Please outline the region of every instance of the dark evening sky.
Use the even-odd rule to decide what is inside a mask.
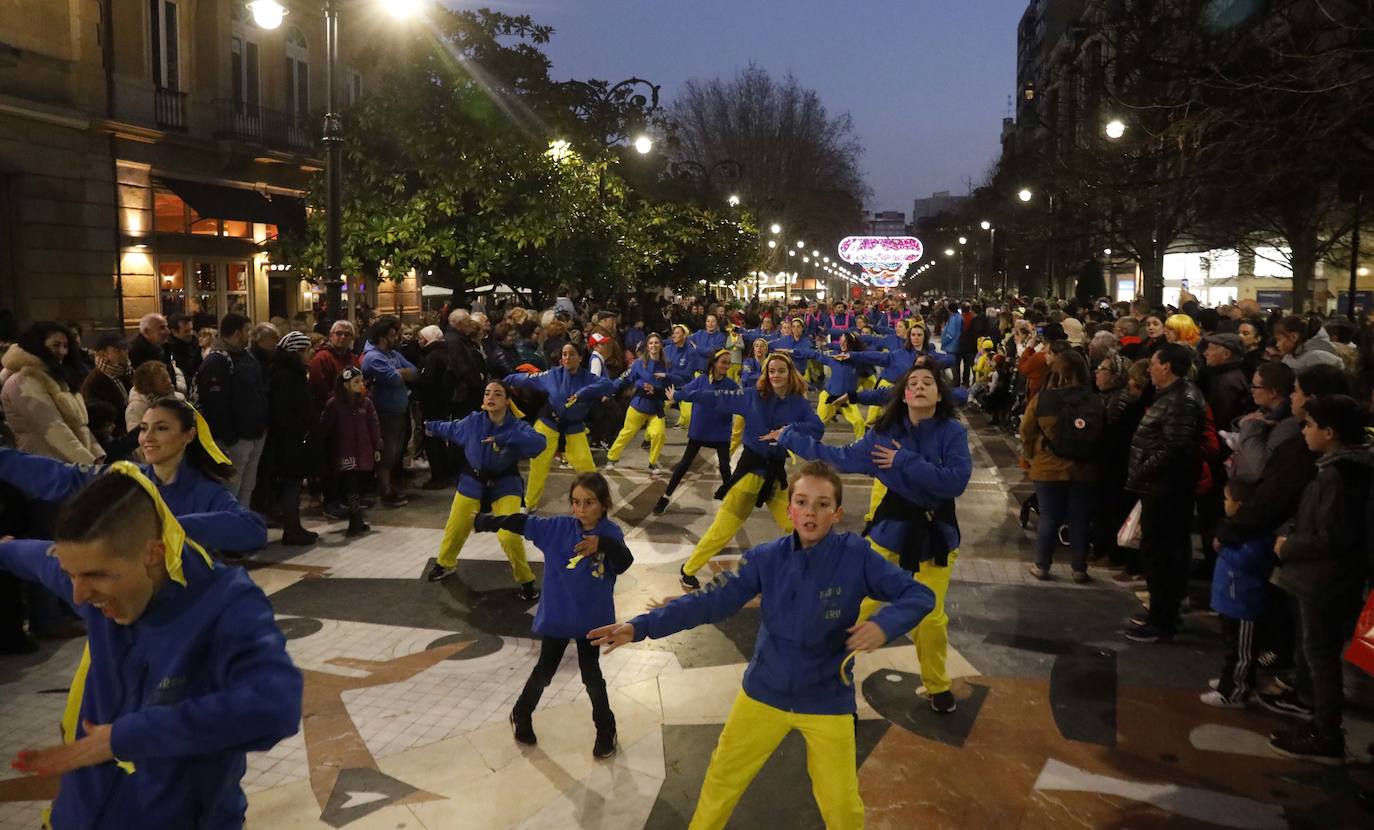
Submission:
[[[637,75],[662,86],[666,104],[686,80],[730,77],[753,61],[777,77],[791,71],[803,85],[815,89],[830,112],[850,112],[865,153],[862,166],[872,192],[868,209],[912,211],[912,199],[939,190],[966,192],[968,178],[977,184],[998,155],[1000,126],[1015,86],[1015,29],[1027,0],[489,0],[480,4],[510,13],[526,13],[557,30],[546,50],[553,62],[553,77],[617,81]]]

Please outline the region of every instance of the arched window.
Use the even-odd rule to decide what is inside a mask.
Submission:
[[[287,34],[285,48],[285,62],[287,87],[286,108],[288,114],[300,121],[309,115],[309,49],[305,38],[298,28],[293,27]]]

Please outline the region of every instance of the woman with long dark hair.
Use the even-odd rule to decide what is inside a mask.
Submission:
[[[955,417],[954,401],[940,365],[933,358],[922,356],[900,379],[877,422],[860,440],[844,447],[828,446],[804,429],[785,428],[777,437],[777,447],[806,459],[823,461],[844,472],[868,474],[886,486],[884,497],[864,531],[874,549],[885,558],[915,573],[915,579],[930,588],[935,596],[935,608],[913,632],[925,688],[934,711],[947,714],[956,708],[946,667],[948,641],[945,599],[961,540],[954,500],[965,491],[973,468],[966,429]],[[860,620],[867,619],[879,605],[867,599],[861,607]]]
[[[64,462],[90,464],[103,459],[105,454],[88,427],[88,415],[79,390],[86,374],[80,359],[78,340],[68,327],[52,321],[39,321],[25,331],[0,359],[0,384],[0,403],[18,449]]]
[[[653,512],[660,515],[666,510],[671,496],[703,447],[716,450],[722,483],[731,480],[730,468],[732,420],[738,418],[719,408],[702,407],[689,425],[687,446],[672,472],[666,489],[655,505]],[[708,365],[706,373],[695,378],[675,395],[692,397],[700,393],[739,390],[740,386],[728,376],[732,360],[731,353],[722,349]]]

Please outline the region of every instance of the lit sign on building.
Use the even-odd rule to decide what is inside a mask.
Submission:
[[[906,267],[920,260],[923,254],[923,245],[917,238],[901,236],[855,236],[844,238],[839,244],[838,253],[841,260],[861,266],[870,283],[876,287],[889,288],[897,286]]]

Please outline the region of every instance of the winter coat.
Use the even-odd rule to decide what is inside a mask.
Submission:
[[[1282,362],[1292,368],[1295,374],[1301,374],[1304,370],[1319,365],[1329,365],[1345,371],[1345,362],[1337,353],[1323,332],[1299,345],[1295,351],[1283,357]]]
[[[1278,552],[1279,564],[1272,577],[1273,583],[1304,602],[1320,603],[1357,594],[1363,587],[1368,568],[1369,532],[1364,526],[1371,485],[1374,480],[1374,455],[1366,445],[1356,445],[1325,453],[1316,461],[1317,475],[1304,491],[1292,525],[1278,534],[1286,538]]]
[[[1276,444],[1264,465],[1261,475],[1235,515],[1219,523],[1216,534],[1223,543],[1238,544],[1249,538],[1275,534],[1280,526],[1296,513],[1305,488],[1315,477],[1317,455],[1309,450],[1300,431],[1294,431],[1291,436]],[[1289,418],[1293,423],[1299,424],[1296,418]]]
[[[396,350],[383,351],[368,341],[361,362],[361,367],[377,411],[387,413],[403,413],[408,409],[410,393],[405,379],[399,373],[407,369],[414,370],[415,366]]]
[[[1153,403],[1146,411],[1131,443],[1126,489],[1139,494],[1162,495],[1184,488],[1190,493],[1197,476],[1197,463],[1204,425],[1206,404],[1199,389],[1185,378],[1179,378],[1157,395]]]
[[[375,466],[374,455],[383,449],[379,420],[371,398],[364,395],[351,405],[343,399],[343,395],[337,395],[326,404],[320,418],[318,435],[328,450],[332,468],[338,471],[372,471]]]
[[[1258,620],[1264,615],[1269,590],[1268,585],[1274,562],[1272,537],[1267,535],[1236,544],[1224,544],[1219,548],[1212,579],[1211,606],[1216,612],[1230,618],[1244,620]]]
[[[846,642],[863,599],[871,597],[887,603],[868,620],[878,625],[889,640],[910,631],[935,607],[933,591],[875,552],[867,540],[852,533],[830,532],[811,548],[803,549],[794,533],[755,547],[744,553],[736,570],[722,573],[714,583],[630,620],[636,641],[648,638],[661,639],[679,631],[727,619],[755,597],[760,597],[761,620],[754,651],[743,677],[743,690],[750,698],[775,708],[802,714],[846,715],[856,711],[853,671]]]
[[[487,361],[489,370],[489,376],[500,378],[517,371],[517,367],[524,361],[514,345],[508,347],[493,343],[489,348]]]
[[[312,404],[318,409],[312,415],[312,419],[318,419],[319,412],[334,394],[338,375],[346,368],[359,367],[359,358],[351,349],[339,354],[331,348],[325,347],[317,351],[309,366],[308,373]]]
[[[1230,479],[1245,484],[1254,484],[1259,481],[1268,460],[1278,446],[1296,436],[1301,440],[1302,422],[1291,415],[1290,400],[1286,396],[1275,408],[1265,413],[1263,418],[1244,419],[1239,423],[1237,448],[1231,457]]]
[[[228,349],[221,340],[206,356],[196,377],[196,387],[199,409],[210,427],[215,440],[223,447],[231,446],[241,439],[254,440],[264,435],[268,421],[268,405],[262,365],[247,349]]]
[[[952,313],[940,334],[940,351],[952,355],[957,354],[964,325],[963,317],[957,313]]]
[[[1241,357],[1234,357],[1219,366],[1204,366],[1200,373],[1200,384],[1206,400],[1212,409],[1217,429],[1230,430],[1236,419],[1253,409],[1250,386],[1250,377],[1243,372]]]
[[[1130,448],[1133,437],[1145,410],[1143,400],[1130,394],[1124,385],[1117,389],[1102,393],[1105,420],[1099,466],[1102,472],[1103,481],[1119,489],[1126,476]]]
[[[190,341],[183,341],[174,336],[169,336],[163,348],[166,353],[185,378],[194,378],[203,359],[199,345],[194,335]]]
[[[307,380],[307,368],[298,352],[280,352],[275,356],[270,376],[271,416],[266,451],[274,461],[274,472],[283,479],[303,478],[315,470],[315,460],[309,440],[311,429],[315,423],[311,416],[314,409]]]
[[[155,345],[144,337],[141,333],[135,333],[129,342],[128,352],[131,369],[135,369],[146,362],[155,361],[166,364],[170,375],[172,371],[171,359],[164,347]]]
[[[461,417],[480,408],[485,386],[491,378],[502,376],[490,374],[487,359],[476,342],[455,329],[449,329],[445,334],[445,344],[448,352],[449,388],[452,407],[450,411],[453,416]]]
[[[419,365],[419,376],[414,389],[415,397],[423,420],[447,420],[457,415],[461,417],[472,411],[458,413],[454,412],[453,391],[454,378],[451,374],[451,358],[447,343],[437,340],[423,348]]]
[[[0,401],[7,424],[15,437],[16,447],[23,451],[70,463],[93,463],[104,457],[104,452],[88,428],[88,418],[83,398],[65,382],[53,378],[43,360],[13,343],[0,360],[4,370],[1,376]]]
[[[84,402],[88,403],[93,400],[99,400],[105,402],[117,413],[125,412],[129,398],[129,391],[122,382],[111,377],[98,368],[91,371],[86,377],[80,391]],[[115,436],[121,436],[127,431],[122,421],[116,423]]]
[[[188,547],[181,553],[183,584],[169,578],[157,591],[144,614],[128,625],[118,624],[89,603],[75,607],[86,627],[90,661],[81,692],[75,738],[85,737],[84,721],[112,726],[108,742],[114,758],[133,765],[132,773],[109,761],[65,772],[52,808],[51,826],[58,828],[194,828],[220,830],[243,827],[247,801],[241,786],[248,751],[265,751],[300,730],[303,678],[292,662],[267,597],[242,568],[212,565]],[[21,540],[0,544],[0,568],[43,586],[70,603],[74,587],[45,540]]]
[[[1017,371],[1025,380],[1027,398],[1033,398],[1040,392],[1048,373],[1048,345],[1043,343],[1034,348],[1024,350],[1018,360]]]
[[[1041,402],[1060,391],[1056,389],[1047,389],[1027,403],[1020,427],[1020,436],[1023,458],[1029,462],[1028,476],[1031,481],[1060,482],[1097,480],[1099,472],[1095,464],[1063,458],[1055,454],[1051,446],[1062,413],[1039,415]]]

